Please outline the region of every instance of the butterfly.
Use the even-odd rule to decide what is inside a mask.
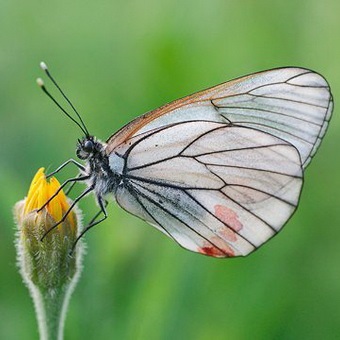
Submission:
[[[52,99],[82,130],[84,137],[78,140],[76,154],[86,165],[72,159],[64,163],[56,171],[73,162],[80,170],[80,175],[63,183],[84,181],[88,187],[74,202],[70,209],[83,197],[93,192],[101,210],[80,235],[107,217],[105,196],[112,197],[121,208],[145,221],[178,243],[183,248],[209,256],[223,258],[249,255],[278,233],[296,210],[302,189],[304,172],[316,152],[327,129],[333,108],[332,95],[327,81],[319,74],[307,69],[295,67],[278,68],[252,74],[232,80],[172,102],[136,118],[116,132],[104,143],[89,133],[79,114],[52,77],[45,63],[41,63],[42,68],[57,87],[74,110],[80,122],[73,118],[52,98],[40,78],[37,82]]]

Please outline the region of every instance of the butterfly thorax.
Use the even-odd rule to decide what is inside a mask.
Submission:
[[[88,187],[92,187],[97,196],[101,196],[105,195],[109,193],[115,193],[117,187],[120,182],[120,175],[116,173],[110,168],[108,156],[105,152],[105,148],[106,144],[98,140],[92,136],[88,136],[83,139],[78,141],[76,152],[77,156],[81,159],[86,161],[85,174],[89,176],[87,183]]]

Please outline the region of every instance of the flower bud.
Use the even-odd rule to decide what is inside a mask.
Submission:
[[[71,254],[72,248],[79,233],[80,213],[73,210],[68,214],[63,222],[53,228],[62,218],[70,207],[69,200],[62,190],[50,201],[46,203],[57,191],[60,187],[59,182],[54,178],[47,182],[44,172],[44,168],[40,168],[33,179],[26,198],[15,205],[14,212],[18,227],[18,231],[16,243],[18,256],[18,262],[21,274],[30,291],[36,307],[41,338],[57,338],[57,334],[62,334],[63,322],[68,301],[80,273],[84,247],[81,241]]]

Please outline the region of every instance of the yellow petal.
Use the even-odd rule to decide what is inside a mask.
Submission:
[[[58,221],[62,218],[63,214],[62,209],[62,200],[66,200],[66,196],[62,193],[64,192],[62,191],[48,204],[48,208],[49,213],[53,216],[56,221]],[[59,182],[54,178],[51,178],[48,189],[48,196],[51,197],[55,194],[60,186]]]
[[[44,172],[45,168],[41,167],[37,172],[34,177],[31,183],[28,193],[28,198],[32,193],[32,192],[36,191],[37,183],[40,179],[45,177],[45,176]]]
[[[25,205],[24,214],[28,214],[30,212],[40,208],[44,206],[49,199],[55,194],[60,187],[60,183],[56,178],[52,177],[48,183],[44,172],[45,168],[40,168],[37,172],[32,181],[29,190],[26,200]],[[55,197],[47,204],[45,208],[49,214],[54,220],[56,222],[60,221],[63,216],[67,211],[70,207],[67,201],[67,198],[62,189],[56,197]],[[71,226],[75,227],[75,216],[73,212],[68,215],[67,219]]]

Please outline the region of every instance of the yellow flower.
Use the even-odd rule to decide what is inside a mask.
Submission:
[[[62,334],[62,327],[69,298],[80,275],[82,258],[84,253],[84,244],[78,241],[77,246],[71,254],[79,232],[80,216],[79,209],[73,209],[66,217],[64,221],[54,228],[57,223],[61,220],[70,207],[70,201],[62,190],[46,204],[49,199],[55,195],[60,186],[59,182],[54,178],[47,180],[44,172],[44,168],[40,168],[34,177],[32,181],[26,198],[16,203],[14,213],[18,227],[18,231],[16,243],[19,269],[22,276],[29,289],[35,305],[41,338],[56,338],[57,333]]]
[[[37,215],[46,213],[53,219],[55,223],[59,222],[70,207],[66,196],[62,189],[58,194],[58,195],[51,200],[42,211],[36,212],[39,209],[56,193],[60,186],[59,182],[56,178],[52,177],[49,182],[46,179],[44,172],[44,168],[40,168],[32,180],[24,206],[23,213],[25,218],[32,212],[36,219]],[[77,231],[76,217],[74,211],[71,211],[67,216],[64,222],[57,227],[57,231],[73,237],[76,235]],[[44,233],[49,230],[52,226],[44,223],[45,230],[42,230]]]

